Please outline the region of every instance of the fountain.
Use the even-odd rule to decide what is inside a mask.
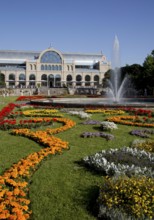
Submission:
[[[117,36],[115,36],[113,48],[112,59],[112,69],[110,72],[111,76],[109,80],[107,80],[108,88],[108,92],[107,97],[109,97],[111,102],[115,103],[119,103],[123,100],[122,99],[126,93],[126,92],[131,91],[135,92],[136,91],[132,88],[130,78],[127,76],[125,76],[122,80],[120,65],[120,52],[119,41]]]

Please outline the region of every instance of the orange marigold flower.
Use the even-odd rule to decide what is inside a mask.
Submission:
[[[20,191],[19,188],[15,188],[13,192],[15,196],[16,195],[19,195]]]
[[[9,197],[10,197],[14,194],[13,193],[12,191],[8,191],[7,193],[6,191],[6,196]]]
[[[26,193],[22,190],[20,190],[19,195],[25,197],[26,195]]]

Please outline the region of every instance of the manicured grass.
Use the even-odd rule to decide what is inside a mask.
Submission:
[[[52,156],[48,156],[41,164],[39,168],[32,177],[29,182],[29,189],[30,187],[29,195],[31,202],[31,208],[33,213],[31,217],[32,220],[76,220],[83,219],[92,220],[97,219],[94,215],[95,211],[93,207],[98,193],[98,186],[101,181],[103,181],[103,177],[87,170],[85,167],[81,166],[80,161],[84,157],[105,149],[118,148],[131,145],[130,144],[136,137],[129,135],[129,131],[137,127],[118,125],[118,129],[111,133],[115,135],[115,139],[111,141],[106,141],[106,139],[100,137],[90,138],[81,138],[79,135],[86,131],[99,131],[99,125],[83,125],[82,122],[84,121],[75,116],[70,116],[65,113],[64,116],[70,118],[76,122],[76,126],[68,130],[55,135],[64,141],[68,141],[70,149],[63,151],[63,153]],[[22,137],[10,135],[9,132],[4,131],[0,131],[1,142],[0,147],[0,170],[1,174],[14,163],[18,162],[20,159],[25,157],[31,153],[40,150],[42,146],[29,139]],[[0,105],[1,108],[5,106],[10,102],[14,102],[15,98],[6,97]],[[105,117],[100,114],[93,114],[91,119],[103,121]],[[59,123],[55,123],[54,127],[59,126]],[[154,139],[154,134],[151,138]]]
[[[29,155],[30,153],[35,152],[40,150],[41,148],[39,145],[32,141],[23,137],[15,136],[9,134],[9,132],[4,131],[0,131],[0,174],[6,170],[7,169],[11,167],[13,163],[17,163],[20,159]]]
[[[6,97],[0,96],[0,109],[1,109],[9,103],[12,102],[10,103],[14,103],[17,98],[17,97],[12,96]]]

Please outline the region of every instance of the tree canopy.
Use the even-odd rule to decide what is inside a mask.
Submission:
[[[128,65],[121,67],[121,71],[122,79],[127,75],[129,76],[133,85],[136,89],[138,91],[138,95],[144,95],[146,89],[147,94],[150,95],[154,95],[154,50],[152,50],[151,54],[147,55],[147,56],[144,61],[143,65],[138,64]],[[105,77],[103,81],[103,87],[107,87],[107,79],[111,79],[110,78],[114,71],[110,70],[105,73]]]

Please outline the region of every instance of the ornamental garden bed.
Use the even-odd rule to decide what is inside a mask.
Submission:
[[[110,115],[99,112],[94,114],[86,112],[70,113],[70,110],[57,108],[50,111],[47,109],[36,109],[32,105],[30,109],[22,108],[18,100],[18,105],[12,104],[10,97],[5,99],[6,105],[1,106],[0,118],[0,122],[10,127],[6,130],[0,130],[1,141],[0,150],[0,186],[1,190],[0,195],[1,202],[0,209],[0,219],[65,219],[63,220],[74,219],[90,219],[92,220],[100,218],[117,219],[149,219],[153,218],[152,208],[153,178],[153,157],[148,155],[153,154],[154,139],[153,128],[147,127],[150,131],[149,136],[146,140],[139,136],[131,135],[130,132],[134,130],[145,130],[134,125],[127,125],[116,123],[118,129],[102,130],[101,123],[111,117],[119,117],[119,109],[115,112],[110,111]],[[115,165],[111,173],[111,177],[107,179],[101,175],[95,174],[92,167],[90,172],[78,163],[84,158],[102,151],[109,152],[113,149],[111,154],[106,154],[106,161]],[[114,141],[109,141],[99,136],[92,138],[82,138],[80,135],[88,131],[91,135],[102,132],[114,136]],[[122,178],[120,172],[116,166],[120,161],[123,166],[131,168],[131,173],[129,169],[123,169]],[[121,116],[129,116],[129,112],[125,111]],[[148,117],[146,112],[139,117]],[[149,119],[153,121],[153,112]],[[127,154],[130,149],[133,154]],[[136,173],[141,175],[138,179]],[[129,200],[133,201],[130,205]],[[122,149],[126,149],[127,153]],[[141,205],[138,207],[139,201]],[[36,127],[33,124],[40,126]],[[135,163],[133,168],[132,163]],[[116,170],[115,175],[113,170]],[[148,170],[144,169],[146,166]]]

